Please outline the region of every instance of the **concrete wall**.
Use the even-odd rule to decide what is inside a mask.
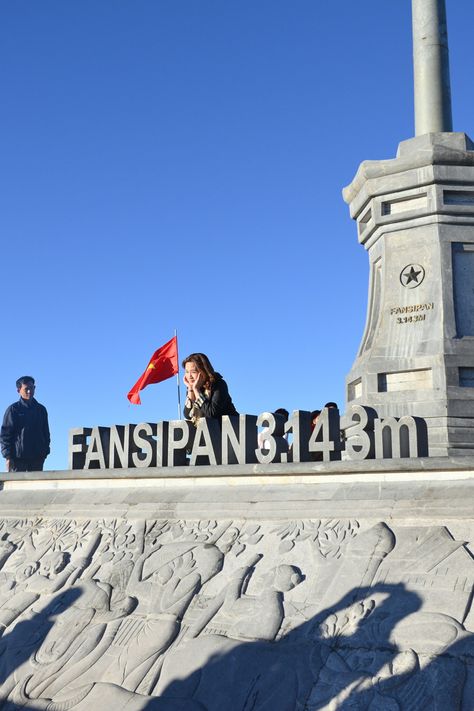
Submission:
[[[474,612],[471,605],[474,586],[474,461],[473,457],[297,465],[271,465],[73,472],[4,475],[0,499],[0,689],[1,709],[136,709],[222,711],[317,709],[473,709],[474,694]]]

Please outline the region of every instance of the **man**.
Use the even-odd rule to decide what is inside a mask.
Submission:
[[[50,452],[50,436],[47,409],[34,398],[35,388],[35,382],[32,376],[23,376],[16,381],[17,390],[20,396],[19,400],[8,407],[5,413],[0,433],[1,452],[6,461],[6,472],[42,471],[45,458]]]

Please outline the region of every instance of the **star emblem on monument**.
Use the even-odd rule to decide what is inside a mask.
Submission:
[[[400,281],[403,286],[411,289],[416,287],[420,285],[424,279],[425,275],[425,270],[421,265],[417,264],[409,264],[401,271],[400,276]]]

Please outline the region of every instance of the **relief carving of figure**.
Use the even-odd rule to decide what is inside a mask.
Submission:
[[[363,711],[419,709],[466,711],[467,693],[474,688],[474,676],[469,682],[474,637],[463,627],[464,617],[437,612],[436,604],[452,577],[459,595],[469,596],[468,573],[463,578],[466,557],[456,553],[462,543],[450,538],[445,546],[451,556],[449,564],[437,541],[424,546],[424,559],[418,555],[419,541],[434,535],[418,526],[394,531],[383,521],[350,528],[346,521],[301,525],[297,531],[279,526],[280,548],[272,550],[275,538],[271,523],[265,525],[270,541],[263,541],[261,554],[249,556],[245,545],[261,543],[260,525],[248,528],[249,541],[227,523],[191,522],[193,528],[153,522],[113,520],[106,537],[100,527],[66,522],[57,530],[83,531],[86,551],[57,537],[48,550],[44,542],[52,538],[43,532],[27,534],[18,545],[0,540],[0,634],[0,708],[4,711],[21,707],[51,711],[93,711],[251,711],[333,711],[348,707]],[[376,582],[399,571],[408,570],[407,584]],[[247,564],[235,570],[240,554]],[[307,551],[320,547],[319,557]]]
[[[202,586],[222,569],[224,554],[214,545],[190,543],[170,543],[144,552],[136,563],[127,587],[128,592],[137,598],[138,604],[133,614],[122,623],[109,654],[118,656],[102,679],[118,684],[132,691],[136,691],[155,662],[178,636],[182,619],[191,601]],[[146,561],[152,561],[151,572],[144,573]]]
[[[221,634],[234,639],[247,640],[253,639],[266,640],[274,640],[280,628],[284,617],[283,601],[284,594],[300,584],[304,578],[297,567],[289,565],[279,565],[268,572],[259,579],[257,586],[263,591],[258,595],[247,595],[246,591],[255,566],[263,556],[257,554],[249,561],[249,565],[239,568],[232,576],[228,584],[221,593],[217,595],[188,633],[187,637],[196,637],[210,624],[208,633]]]
[[[109,646],[122,618],[131,612],[136,602],[130,597],[122,601],[121,606],[111,607],[112,591],[110,585],[89,579],[84,581],[80,580],[67,591],[61,594],[54,602],[53,615],[54,623],[42,638],[42,642],[32,653],[28,661],[28,667],[30,671],[29,694],[33,699],[47,694],[52,696],[90,667],[98,659],[102,649]],[[15,672],[15,677],[19,679],[19,674]]]
[[[49,606],[50,596],[73,585],[90,563],[90,557],[98,542],[100,534],[93,536],[84,554],[78,554],[73,557],[67,552],[50,550],[45,546],[35,549],[31,533],[24,539],[19,561],[15,571],[0,571],[0,637],[7,627],[22,616],[36,614],[41,612],[41,607]],[[30,609],[33,603],[37,603],[35,609]]]
[[[189,630],[186,638],[182,640],[181,645],[166,656],[160,678],[154,693],[164,698],[182,694],[198,701],[211,711],[223,708],[239,710],[244,708],[244,700],[253,686],[257,683],[259,700],[265,698],[265,705],[255,705],[251,708],[267,709],[276,708],[276,696],[295,698],[293,684],[296,678],[292,670],[289,676],[285,671],[285,654],[280,660],[275,656],[274,647],[270,643],[277,635],[284,617],[284,595],[300,584],[305,578],[296,566],[283,564],[275,567],[260,578],[258,585],[263,591],[256,595],[247,595],[246,590],[255,566],[262,556],[257,555],[250,559],[248,565],[236,571],[229,583],[213,600],[203,614]],[[261,676],[262,663],[266,667],[269,656],[276,669],[281,669],[277,683]],[[210,662],[220,659],[224,660],[217,671]],[[232,689],[231,699],[226,693],[228,688]],[[178,681],[179,693],[175,690]]]
[[[0,634],[44,595],[42,605],[47,605],[47,597],[74,583],[88,563],[88,558],[81,557],[74,562],[69,562],[69,554],[61,552],[46,553],[40,561],[33,561],[21,564],[13,574],[6,575],[0,589]],[[29,614],[35,614],[41,611],[41,604]]]
[[[128,581],[126,598],[110,593],[109,601],[125,612],[113,622],[109,622],[106,630],[95,627],[95,634],[89,633],[91,639],[86,657],[83,640],[81,644],[81,655],[69,659],[66,668],[55,679],[55,683],[33,688],[30,683],[30,693],[36,694],[41,687],[41,694],[54,698],[61,689],[99,681],[110,684],[117,684],[130,691],[137,690],[156,661],[176,638],[179,633],[182,618],[190,602],[202,585],[221,570],[224,556],[214,545],[190,543],[172,543],[146,550],[138,559]],[[120,600],[134,600],[134,608],[124,606]],[[81,625],[90,625],[95,620],[85,620],[82,614]],[[153,565],[144,573],[145,565],[151,557]],[[74,606],[85,606],[81,597]],[[105,583],[86,581],[104,587]]]

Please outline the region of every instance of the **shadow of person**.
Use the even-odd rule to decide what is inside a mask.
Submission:
[[[325,674],[332,681],[331,706],[308,704],[308,709],[327,708],[349,708],[391,711],[396,709],[454,711],[474,708],[474,635],[463,627],[456,619],[445,614],[407,604],[414,594],[403,590],[403,586],[398,586],[382,606],[375,608],[373,612],[359,628],[357,634],[340,644],[332,645],[337,656],[332,658],[318,680],[318,686],[310,698],[314,702],[320,696]],[[350,677],[359,669],[363,671],[363,675]],[[334,690],[334,678],[341,687]],[[375,654],[377,658],[370,664],[370,656]]]
[[[460,704],[459,708],[466,709],[466,711],[474,711],[474,633],[468,632],[452,644],[440,655],[444,663],[442,669],[435,667],[436,676],[441,678],[448,672],[453,679],[453,670],[459,679],[464,679],[464,685],[463,693],[459,693]],[[428,676],[435,665],[434,660],[426,670]],[[439,699],[441,702],[450,698],[444,695],[440,695]],[[434,706],[435,709],[442,709],[441,705]],[[455,696],[451,695],[449,703],[451,703]],[[462,683],[459,683],[459,690],[462,691]],[[443,708],[450,708],[447,703]],[[427,684],[431,680],[427,678]],[[452,708],[457,708],[454,704]]]
[[[1,672],[3,681],[13,680],[11,699],[0,708],[5,711],[23,708],[54,711],[67,709],[113,711],[249,711],[332,711],[338,709],[356,709],[371,711],[422,710],[457,711],[473,708],[463,687],[468,683],[468,666],[473,669],[473,635],[447,615],[422,611],[422,597],[400,584],[377,584],[352,589],[334,605],[308,617],[304,622],[280,633],[278,641],[250,640],[222,634],[213,620],[194,637],[190,636],[165,655],[160,676],[151,698],[99,681],[74,691],[69,702],[38,698],[17,699],[15,685],[28,686],[29,663],[44,641],[58,614],[73,603],[80,591],[73,588],[57,597],[40,613],[18,623],[2,641]],[[242,629],[234,623],[229,629]]]
[[[280,711],[293,711],[298,708],[315,709],[343,708],[333,704],[339,700],[341,704],[358,695],[361,708],[368,708],[378,693],[382,698],[384,691],[376,688],[377,675],[401,652],[391,638],[392,633],[407,616],[418,614],[422,601],[416,593],[406,590],[404,585],[379,585],[351,590],[335,605],[322,611],[274,641],[245,641],[213,633],[205,633],[194,639],[189,639],[166,657],[155,693],[162,699],[192,699],[199,702],[208,711]],[[399,675],[410,675],[412,660],[407,659],[400,666]]]
[[[13,625],[11,631],[4,634],[0,640],[0,710],[5,711],[17,708],[24,708],[6,700],[22,678],[30,672],[31,659],[40,648],[55,623],[57,617],[75,602],[81,594],[81,590],[77,588],[71,588],[65,592],[58,593],[40,612],[29,611],[23,614],[21,620]]]
[[[399,666],[391,676],[382,668],[375,683],[381,695],[385,698],[391,698],[397,701],[397,708],[423,711],[428,708],[432,711],[474,711],[474,634],[465,630],[455,619],[439,614],[422,613],[417,620],[407,620],[408,625],[411,621],[412,634],[425,635],[424,644],[426,652],[404,651],[405,656],[412,655],[414,670],[406,679]],[[450,645],[447,641],[451,639],[456,639]]]

